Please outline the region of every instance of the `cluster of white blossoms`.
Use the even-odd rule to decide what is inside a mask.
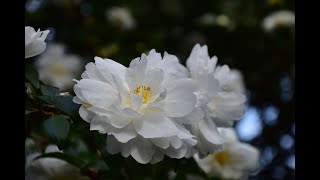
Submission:
[[[41,31],[38,29],[37,33],[34,28],[29,26],[25,26],[25,58],[29,58],[38,55],[43,52],[46,48],[46,43],[44,42],[47,36],[50,31],[49,30]]]
[[[53,158],[42,158],[36,159],[37,157],[41,155],[41,153],[36,152],[31,154],[26,157],[25,178],[25,180],[61,180],[65,179],[84,180],[89,180],[90,178],[81,174],[80,169],[72,165],[65,161],[59,159]],[[61,152],[56,145],[48,145],[45,150],[45,153],[57,152]]]
[[[94,58],[95,62],[88,63],[85,70],[81,76],[82,80],[76,80],[74,102],[81,105],[79,113],[83,120],[90,123],[90,130],[96,130],[103,134],[107,134],[107,149],[112,154],[120,153],[125,157],[131,156],[138,162],[143,164],[160,162],[166,156],[179,159],[184,157],[189,158],[197,152],[201,158],[223,149],[224,138],[218,130],[218,127],[231,127],[235,120],[239,120],[245,112],[245,100],[244,89],[238,72],[230,70],[227,65],[217,66],[217,57],[209,58],[207,46],[201,46],[197,44],[193,49],[187,61],[187,68],[180,64],[177,57],[165,52],[163,56],[154,50],[137,58],[133,59],[128,68],[110,59]]]
[[[248,173],[256,169],[259,161],[259,151],[254,147],[248,144],[239,141],[233,128],[219,128],[219,131],[225,140],[225,142],[223,145],[223,150],[210,155],[201,160],[197,154],[194,155],[194,158],[200,167],[205,172],[210,175],[218,176],[224,179],[248,179]]]
[[[66,90],[72,87],[74,83],[73,79],[79,74],[82,67],[82,64],[79,56],[71,54],[65,54],[65,46],[61,44],[56,43],[52,43],[48,45],[47,49],[37,60],[35,64],[38,70],[40,79],[47,84],[52,86],[57,87],[62,91]]]
[[[107,20],[115,26],[121,29],[122,30],[131,30],[135,28],[136,26],[136,22],[135,20],[128,9],[120,7],[113,7],[107,10],[105,15],[106,15]]]
[[[281,27],[294,27],[295,23],[295,13],[291,11],[284,10],[278,11],[272,13],[263,19],[262,26],[265,31],[270,32],[274,31],[276,28]]]

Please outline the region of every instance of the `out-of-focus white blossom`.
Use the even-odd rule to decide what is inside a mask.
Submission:
[[[34,56],[38,55],[43,52],[46,48],[46,43],[44,42],[47,36],[50,31],[49,30],[41,31],[38,29],[37,33],[34,28],[29,26],[25,26],[25,58],[33,57]]]
[[[217,66],[217,56],[210,58],[208,53],[208,49],[206,45],[202,46],[196,43],[187,61],[187,66],[190,71],[191,78],[197,81],[197,85],[200,91],[196,92],[197,98],[197,104],[192,115],[190,118],[190,122],[198,120],[198,124],[194,124],[190,126],[191,133],[197,136],[198,141],[196,147],[196,148],[199,153],[200,157],[204,157],[209,154],[221,149],[224,141],[217,129],[217,127],[228,127],[232,126],[235,120],[239,120],[245,113],[245,104],[246,98],[242,90],[240,76],[235,71],[231,71],[227,65]]]
[[[216,15],[212,13],[207,13],[203,15],[202,15],[199,20],[203,25],[209,25],[207,26],[215,25],[229,29],[233,28],[234,24],[228,15],[224,14]]]
[[[135,20],[128,9],[127,8],[117,7],[112,7],[112,8],[107,10],[106,12],[106,16],[109,22],[121,29],[124,30],[131,30],[135,28],[136,26],[136,22]]]
[[[35,153],[28,155],[26,158],[26,165],[25,180],[88,180],[91,178],[81,175],[80,169],[72,165],[65,161],[59,159],[53,158],[46,158],[34,159],[41,155],[41,153]],[[60,152],[57,146],[55,145],[48,145],[46,148],[45,153],[56,152]]]
[[[215,20],[216,24],[223,27],[230,27],[232,23],[230,19],[227,15],[223,14],[219,15],[218,15]]]
[[[37,59],[36,64],[39,74],[41,80],[45,83],[52,86],[57,87],[62,91],[71,88],[74,84],[73,79],[79,74],[81,69],[82,70],[80,57],[76,55],[70,54],[65,54],[65,46],[61,44],[50,44],[47,49],[45,53],[44,53]]]
[[[219,128],[219,131],[224,139],[225,139],[225,143],[223,145],[223,150],[212,154],[201,160],[197,154],[194,155],[194,158],[200,167],[205,172],[210,175],[218,176],[224,179],[247,179],[249,172],[255,170],[258,165],[260,153],[257,149],[249,144],[240,142],[237,137],[235,132],[233,128]]]
[[[295,13],[291,11],[283,10],[275,12],[274,12],[264,18],[262,25],[263,29],[268,32],[274,31],[276,28],[281,27],[294,27],[295,23]]]
[[[142,54],[142,56],[132,60],[128,68],[112,60],[95,57],[95,63],[87,63],[86,70],[82,75],[82,79],[78,81],[74,88],[75,95],[74,102],[80,104],[79,114],[86,122],[90,123],[90,130],[96,130],[104,134],[108,134],[107,147],[108,151],[112,154],[121,152],[124,157],[132,156],[138,163],[156,163],[162,160],[165,155],[174,158],[191,157],[193,154],[192,148],[197,142],[194,136],[184,127],[183,123],[190,123],[184,117],[192,118],[197,99],[195,93],[197,90],[196,82],[188,78],[188,70],[180,64],[176,56],[165,53],[163,57],[154,50],[151,50],[148,55]]]

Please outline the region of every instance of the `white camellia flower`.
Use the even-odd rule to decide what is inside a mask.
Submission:
[[[118,27],[123,30],[131,30],[135,28],[136,26],[136,22],[132,15],[131,14],[128,9],[120,7],[112,7],[112,8],[106,11],[106,18],[114,25]]]
[[[274,30],[278,27],[282,26],[287,27],[291,27],[295,25],[295,13],[291,11],[283,10],[275,12],[274,12],[263,19],[262,26],[265,31],[270,32]]]
[[[198,164],[207,174],[211,175],[218,176],[224,179],[247,179],[249,171],[254,171],[258,165],[260,153],[257,149],[249,144],[240,142],[237,137],[235,132],[233,128],[219,128],[219,131],[224,139],[225,139],[225,143],[223,145],[223,150],[210,155],[204,159],[200,159],[196,153],[194,156],[194,158]]]
[[[85,176],[81,175],[80,169],[72,165],[65,161],[59,159],[53,158],[46,158],[34,159],[41,155],[41,153],[33,153],[26,157],[26,165],[25,180],[90,180],[90,178]],[[57,146],[55,145],[48,145],[46,148],[45,153],[56,152],[60,152]]]
[[[74,87],[75,94],[74,103],[82,104],[79,110],[79,114],[86,122],[90,123],[90,130],[97,130],[101,133],[108,134],[107,145],[108,151],[112,154],[120,153],[125,157],[132,156],[138,163],[156,163],[162,160],[165,155],[174,158],[191,157],[193,154],[192,148],[196,143],[195,137],[182,125],[186,122],[182,117],[189,116],[193,112],[197,100],[194,92],[198,90],[194,81],[188,78],[188,72],[186,68],[180,64],[176,56],[165,53],[163,58],[155,50],[151,50],[148,55],[142,54],[141,58],[136,58],[132,60],[128,68],[112,60],[95,57],[95,63],[88,63],[86,66],[86,71],[82,74],[81,78]]]
[[[50,31],[49,30],[41,31],[38,29],[37,33],[34,28],[29,26],[25,26],[25,58],[33,57],[34,56],[38,55],[43,52],[46,48],[46,43],[44,42],[47,36]]]
[[[217,56],[210,58],[208,53],[208,49],[206,45],[202,46],[196,43],[187,61],[187,66],[190,71],[191,78],[197,81],[200,91],[196,92],[197,98],[197,104],[192,117],[191,115],[190,121],[201,118],[198,124],[191,125],[190,129],[193,134],[198,137],[198,142],[196,146],[198,152],[201,157],[204,157],[209,154],[221,149],[222,147],[223,140],[216,127],[228,127],[232,126],[235,120],[239,120],[245,113],[245,104],[246,98],[241,87],[239,88],[238,80],[242,79],[238,75],[236,71],[231,71],[227,65],[217,66]]]
[[[39,74],[41,80],[47,84],[52,86],[57,87],[62,91],[71,88],[74,84],[73,79],[79,74],[81,69],[82,70],[80,57],[72,54],[65,54],[65,46],[61,44],[49,44],[47,49],[45,53],[44,53],[37,59],[36,64]]]

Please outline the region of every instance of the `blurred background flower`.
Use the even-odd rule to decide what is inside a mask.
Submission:
[[[117,7],[112,7],[106,11],[106,16],[109,22],[114,26],[122,30],[130,30],[136,27],[136,23],[135,20],[128,9],[127,8]]]
[[[281,27],[294,27],[295,23],[295,13],[291,11],[282,10],[280,11],[274,12],[264,18],[262,25],[265,31],[269,31],[267,32],[273,31],[278,28]]]
[[[225,139],[223,146],[223,150],[213,154],[201,160],[197,154],[194,157],[196,161],[203,170],[208,174],[212,176],[216,176],[225,179],[247,179],[249,171],[253,171],[257,168],[260,156],[260,152],[254,147],[246,143],[243,143],[239,141],[237,136],[233,128],[219,128],[220,132]]]
[[[43,179],[51,180],[73,180],[71,179],[78,180],[90,180],[89,177],[88,177],[81,175],[80,169],[79,169],[72,165],[62,160],[54,158],[43,158],[35,159],[41,155],[41,153],[37,152],[31,154],[26,157],[26,165],[25,180],[45,180]],[[45,153],[60,152],[57,146],[55,145],[48,145],[45,150]]]
[[[35,62],[38,70],[40,79],[47,84],[52,86],[57,87],[62,91],[70,89],[74,84],[73,80],[79,75],[80,71],[83,67],[79,56],[71,54],[65,54],[66,49],[64,45],[60,44],[50,43],[47,48],[46,52],[41,55]]]

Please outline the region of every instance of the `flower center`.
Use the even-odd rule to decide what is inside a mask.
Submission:
[[[229,154],[225,151],[220,151],[222,152],[218,152],[214,154],[213,158],[222,166],[229,160]]]
[[[56,75],[63,75],[67,73],[66,68],[59,64],[56,64],[52,65],[52,72]]]
[[[148,86],[140,85],[142,86],[138,86],[134,91],[134,94],[139,94],[141,95],[143,99],[143,103],[146,103],[150,101],[152,96],[151,95],[151,88]]]

